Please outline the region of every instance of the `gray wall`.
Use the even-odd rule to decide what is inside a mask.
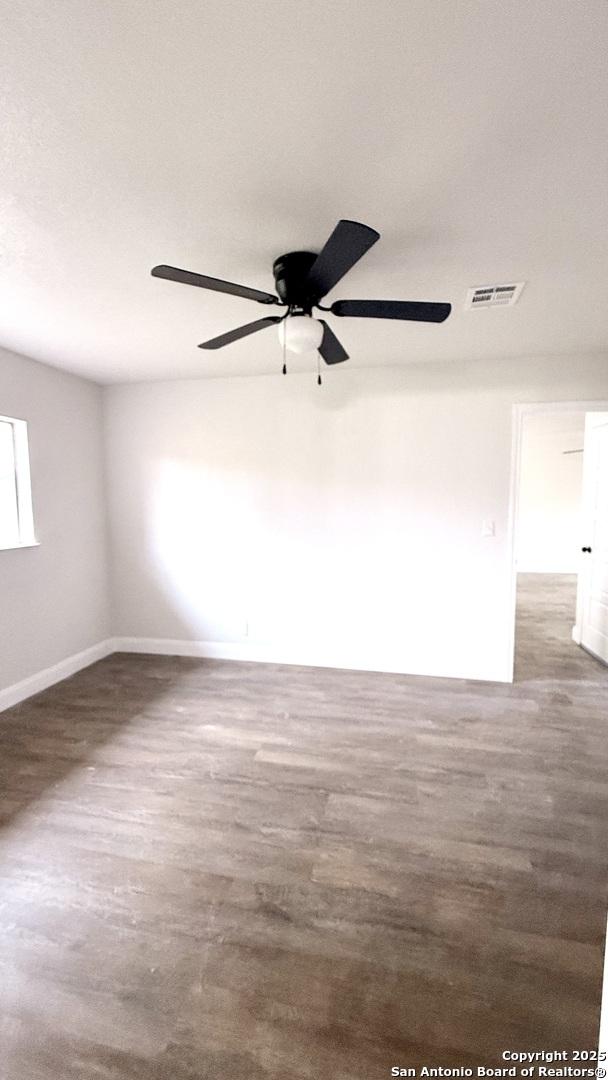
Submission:
[[[28,421],[35,533],[40,546],[0,552],[0,688],[9,686],[109,637],[106,531],[102,445],[102,396],[100,386],[0,349],[0,413]]]
[[[116,635],[136,639],[126,647],[175,652],[177,642],[199,642],[202,654],[492,679],[511,677],[513,607],[512,564],[509,528],[513,403],[608,397],[608,365],[602,356],[492,362],[430,364],[398,368],[329,370],[322,389],[311,374],[136,384],[106,388],[107,459]],[[482,535],[487,521],[495,522],[495,536]]]
[[[0,552],[0,687],[7,687],[114,635],[135,647],[174,651],[175,643],[211,645],[211,654],[494,679],[510,678],[512,613],[509,513],[513,402],[608,399],[608,366],[603,356],[585,356],[329,372],[321,390],[312,375],[182,381],[101,387],[18,356],[0,352],[0,412],[29,422],[35,524],[40,547]],[[106,502],[111,528],[111,575],[113,602],[110,606],[106,554]],[[482,536],[486,521],[495,521],[495,536]]]

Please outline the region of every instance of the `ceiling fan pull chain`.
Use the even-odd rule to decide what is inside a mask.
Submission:
[[[283,375],[287,375],[286,356],[286,332],[284,324],[282,328],[283,330],[283,366],[282,371]]]
[[[322,380],[320,372],[320,354],[318,350],[317,353],[317,371],[318,375],[317,379],[317,383],[320,387],[322,384]]]

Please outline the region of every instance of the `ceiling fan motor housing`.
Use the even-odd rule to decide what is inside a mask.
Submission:
[[[273,263],[273,273],[277,292],[281,300],[288,305],[309,314],[312,307],[319,298],[311,295],[308,274],[317,257],[315,253],[304,251],[296,251],[279,256]]]

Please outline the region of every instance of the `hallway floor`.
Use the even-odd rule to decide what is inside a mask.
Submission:
[[[576,575],[534,574],[519,574],[518,580],[515,681],[520,682],[557,678],[579,680],[604,687],[607,670],[602,664],[575,644],[572,639],[572,629],[576,620],[576,602],[577,580]]]
[[[521,578],[516,683],[512,686],[343,671],[116,654],[0,716],[0,1079],[20,1080],[386,1080],[393,1067],[503,1065],[502,1050],[596,1047],[607,898],[608,752],[608,670],[571,644],[572,580]]]

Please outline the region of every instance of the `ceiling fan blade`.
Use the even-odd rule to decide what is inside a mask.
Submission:
[[[440,323],[447,319],[451,311],[451,305],[447,303],[369,300],[346,300],[335,302],[331,307],[331,311],[334,315],[356,317],[394,319],[401,320]]]
[[[342,219],[338,223],[310,269],[307,280],[310,287],[311,294],[320,299],[326,295],[335,285],[361,258],[381,236],[372,228],[358,222]]]
[[[267,317],[247,324],[198,345],[198,347],[205,349],[219,349],[238,340],[282,321],[282,317]]]
[[[327,323],[323,320],[319,320],[322,324],[324,328],[323,337],[318,351],[326,363],[330,365],[342,362],[350,358],[349,356]]]
[[[274,304],[279,303],[278,298],[271,294],[255,289],[181,269],[162,264],[153,268],[151,272],[152,276],[232,295],[266,304]]]

